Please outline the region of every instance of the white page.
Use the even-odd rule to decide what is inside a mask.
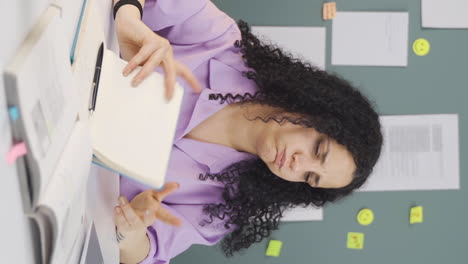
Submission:
[[[301,57],[306,61],[321,69],[325,69],[326,65],[325,57],[326,53],[326,29],[323,27],[287,27],[265,26],[252,26],[252,32],[257,35],[258,35],[260,39],[276,44],[287,52],[291,52],[294,56]],[[323,209],[297,207],[286,211],[281,221],[306,221],[323,220]]]
[[[360,191],[389,191],[412,190],[460,189],[459,157],[458,115],[414,115],[412,116],[382,116],[381,121],[383,126],[384,144],[381,156],[367,182]]]
[[[351,65],[374,66],[407,66],[408,26],[408,12],[337,12],[336,18],[333,19],[332,32],[332,58],[331,60],[333,65]]]
[[[95,110],[90,118],[93,153],[102,162],[98,163],[151,187],[157,189],[163,186],[178,118],[184,90],[177,81],[174,87],[173,98],[168,103],[164,96],[164,76],[156,72],[151,73],[136,89],[131,86],[131,81],[138,72],[138,68],[125,78],[121,73],[127,63],[114,53],[105,49],[103,59],[98,92],[96,101]],[[160,161],[155,163],[154,160]]]
[[[56,166],[65,145],[68,140],[78,113],[78,93],[72,79],[72,74],[67,50],[64,44],[64,29],[59,18],[60,9],[50,5],[41,16],[40,21],[30,32],[26,41],[22,44],[10,65],[6,69],[6,76],[16,77],[16,86],[6,87],[9,91],[16,91],[18,98],[18,102],[12,102],[18,106],[24,131],[22,131],[28,148],[27,160],[33,193],[33,206],[37,201],[38,194],[43,192]]]
[[[104,263],[119,263],[119,249],[115,233],[115,225],[113,217],[114,207],[117,206],[117,201],[120,191],[119,178],[119,174],[103,168],[92,163],[88,183],[88,211],[94,223],[102,255],[104,259]]]
[[[79,21],[80,16],[83,5],[87,0],[54,0],[53,3],[61,8],[61,18],[63,22],[64,27],[66,31],[65,37],[67,45],[67,50],[69,51],[71,50],[76,31],[78,27]]]
[[[72,67],[73,76],[73,80],[78,88],[80,97],[79,108],[79,114],[81,119],[88,119],[89,111],[88,112],[90,93],[91,95],[93,84],[93,79],[95,71],[96,60],[99,48],[102,42],[105,42],[105,36],[101,19],[101,14],[99,13],[99,9],[95,0],[86,0],[87,2],[85,11],[83,15],[79,38],[76,46],[74,63]]]
[[[468,0],[421,0],[421,10],[422,26],[426,28],[468,28]]]
[[[82,237],[84,225],[86,193],[86,184],[91,164],[92,151],[90,146],[91,142],[89,128],[89,124],[81,122],[77,122],[60,158],[56,168],[45,190],[39,198],[38,205],[48,207],[53,211],[56,223],[56,242],[53,259],[50,263],[69,263],[66,260],[73,248],[75,248],[77,243],[79,244]]]
[[[261,37],[271,40],[271,42],[281,47],[290,52],[295,56],[300,56],[307,61],[321,69],[325,69],[326,39],[326,29],[323,27],[282,27],[260,26],[252,26],[252,32]]]

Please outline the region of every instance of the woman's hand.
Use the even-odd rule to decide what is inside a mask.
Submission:
[[[174,59],[172,48],[168,40],[158,35],[149,28],[139,19],[128,13],[135,10],[124,9],[125,6],[119,9],[116,16],[115,22],[118,41],[122,58],[128,62],[122,73],[126,76],[131,73],[136,67],[141,65],[142,67],[132,81],[132,85],[136,86],[150,74],[157,66],[162,65],[165,72],[166,97],[169,101],[172,98],[177,74],[185,79],[195,92],[201,92],[201,87],[193,73],[185,66]]]
[[[121,252],[121,259],[144,259],[147,255],[149,251],[149,241],[146,234],[147,227],[153,224],[156,219],[160,220],[168,224],[178,226],[182,226],[182,221],[161,206],[161,201],[168,195],[177,190],[179,184],[172,182],[165,184],[163,189],[159,191],[153,190],[149,190],[142,192],[134,197],[130,203],[124,196],[119,198],[119,206],[115,207],[114,214],[117,238]],[[122,256],[123,251],[128,256]]]

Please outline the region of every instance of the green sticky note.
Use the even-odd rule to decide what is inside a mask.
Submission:
[[[347,248],[352,249],[363,249],[364,239],[364,233],[350,232],[348,232],[347,243]]]
[[[417,207],[412,207],[410,213],[410,224],[421,223],[423,222],[423,207],[421,206],[415,206]]]
[[[268,246],[267,250],[266,251],[266,256],[278,257],[280,255],[282,244],[282,242],[278,240],[270,240]]]

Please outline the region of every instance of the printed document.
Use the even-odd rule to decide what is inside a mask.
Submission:
[[[459,162],[458,115],[409,115],[407,116],[384,116],[380,118],[383,125],[384,144],[380,158],[368,180],[360,191],[389,191],[412,190],[439,190],[460,189]]]

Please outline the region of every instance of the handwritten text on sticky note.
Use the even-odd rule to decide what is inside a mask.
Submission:
[[[350,232],[348,232],[347,243],[347,248],[354,249],[363,249],[364,241],[364,233]]]

